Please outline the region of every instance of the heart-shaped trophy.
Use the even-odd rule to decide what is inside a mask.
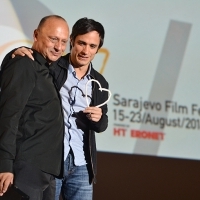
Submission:
[[[87,99],[88,95],[87,97],[87,87],[88,89],[87,85],[91,82],[92,82],[92,81],[97,83],[99,85],[99,89],[102,93],[102,91],[107,91],[109,95],[107,100],[101,104],[100,104],[94,107],[100,107],[107,103],[110,99],[111,97],[111,91],[105,88],[102,88],[100,83],[98,83],[100,82],[94,79],[92,79],[88,80],[88,82],[86,84],[86,93],[85,97],[86,99],[87,107],[89,107],[88,97]]]

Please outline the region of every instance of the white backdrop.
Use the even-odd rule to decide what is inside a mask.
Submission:
[[[43,16],[51,14],[57,14],[62,16],[68,21],[70,28],[79,18],[86,17],[95,19],[103,24],[106,32],[103,48],[96,56],[93,62],[94,66],[97,70],[101,71],[110,84],[110,89],[113,95],[109,103],[109,127],[105,132],[97,135],[97,147],[99,151],[135,154],[139,154],[192,159],[200,159],[200,97],[199,90],[200,58],[199,54],[200,44],[200,22],[199,24],[200,14],[199,10],[200,4],[199,0],[175,0],[171,1],[159,0],[146,1],[148,0],[88,1],[81,2],[77,0],[69,1],[39,0],[31,1],[17,0],[0,0],[0,62],[9,50],[17,47],[23,45],[31,46],[33,30],[36,28],[39,21]]]

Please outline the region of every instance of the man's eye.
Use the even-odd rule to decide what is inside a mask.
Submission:
[[[62,41],[63,44],[66,44],[68,42],[66,41]]]
[[[50,39],[52,42],[56,42],[57,40],[57,38],[54,38],[50,37]]]
[[[83,46],[85,44],[82,42],[78,42],[79,45]]]
[[[95,45],[90,45],[91,49],[94,49],[98,47]]]

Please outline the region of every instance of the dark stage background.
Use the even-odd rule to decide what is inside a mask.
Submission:
[[[118,154],[106,153],[98,152],[98,168],[97,183],[94,187],[94,200],[200,200],[200,162],[193,160],[187,160],[166,158],[147,156]]]

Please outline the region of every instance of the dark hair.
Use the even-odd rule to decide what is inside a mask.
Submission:
[[[45,23],[48,19],[53,18],[60,19],[66,22],[66,20],[62,17],[58,15],[48,15],[50,16],[46,16],[41,19],[37,28],[38,29],[40,29]]]
[[[100,43],[98,48],[99,50],[102,46],[104,41],[104,37],[105,33],[104,28],[101,23],[98,22],[92,19],[89,19],[85,17],[86,18],[82,18],[77,21],[72,28],[72,32],[70,36],[70,39],[74,41],[78,35],[82,35],[88,33],[92,31],[97,31],[99,34],[100,39]],[[70,51],[71,49],[71,43],[70,45]]]

